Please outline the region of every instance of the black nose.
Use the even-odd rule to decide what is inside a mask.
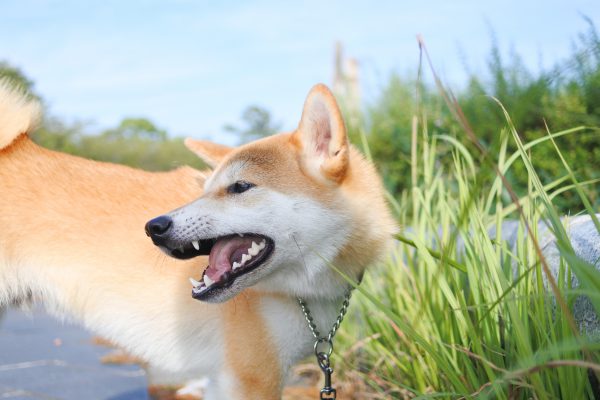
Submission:
[[[146,234],[152,238],[165,236],[169,231],[172,226],[172,219],[168,216],[163,215],[153,219],[148,222],[145,226]]]

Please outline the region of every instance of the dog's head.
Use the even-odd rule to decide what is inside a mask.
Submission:
[[[336,265],[353,279],[358,279],[367,265],[381,254],[394,227],[385,203],[380,181],[371,164],[349,145],[342,117],[333,95],[324,85],[316,85],[307,97],[299,126],[296,131],[271,136],[237,148],[231,148],[204,141],[187,140],[186,145],[212,167],[213,171],[204,184],[204,194],[193,202],[148,222],[145,229],[154,243],[170,256],[181,259],[208,255],[208,264],[198,281],[192,279],[194,299],[217,302],[230,299],[245,288],[255,285],[263,290],[307,297],[321,296],[337,298],[347,285],[328,263]]]

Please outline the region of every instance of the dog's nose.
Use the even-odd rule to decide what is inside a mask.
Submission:
[[[172,219],[168,216],[163,215],[153,219],[148,222],[145,226],[146,234],[151,237],[161,237],[168,233],[172,225]]]

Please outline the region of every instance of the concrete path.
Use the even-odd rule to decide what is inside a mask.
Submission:
[[[103,365],[99,358],[112,350],[108,348],[92,345],[91,334],[76,325],[64,324],[49,316],[42,311],[36,310],[29,316],[17,310],[8,310],[0,322],[0,399],[103,400],[148,400],[146,374],[139,366]]]

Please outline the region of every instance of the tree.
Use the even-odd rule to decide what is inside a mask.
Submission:
[[[146,139],[160,141],[165,141],[167,138],[167,132],[164,130],[157,127],[154,123],[147,119],[143,118],[124,118],[116,128],[110,129],[105,131],[100,135],[105,139],[112,140],[127,139]]]
[[[243,112],[241,118],[244,124],[242,127],[231,125],[227,125],[223,128],[230,132],[238,134],[242,143],[268,136],[278,132],[280,129],[280,124],[273,121],[272,117],[269,111],[261,106],[251,105],[246,108]]]

